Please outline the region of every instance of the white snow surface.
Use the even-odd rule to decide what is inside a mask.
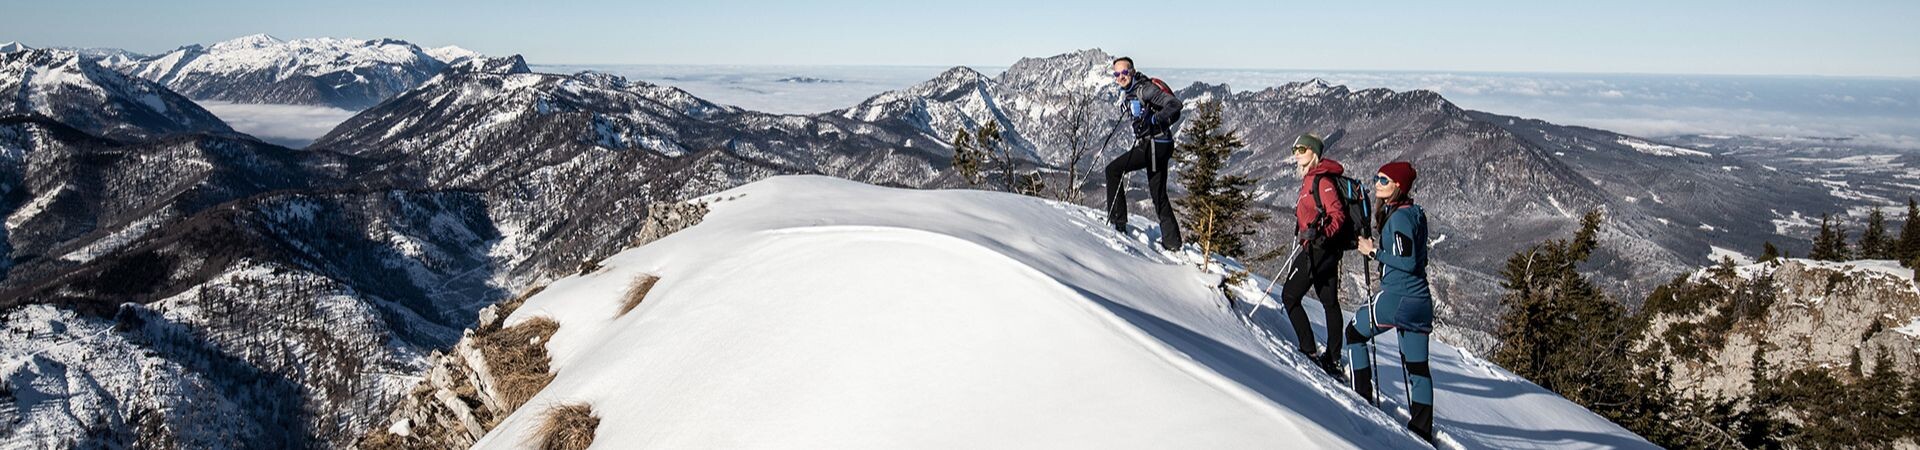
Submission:
[[[1878,276],[1885,276],[1911,284],[1915,283],[1915,270],[1901,266],[1898,261],[1888,260],[1857,260],[1842,262],[1833,262],[1804,259],[1794,259],[1807,265],[1841,271],[1850,275],[1871,274]],[[1916,292],[1920,292],[1920,285],[1915,286]]]
[[[465,60],[483,56],[482,54],[468,49],[453,45],[443,47],[422,49],[425,53],[434,58],[445,63],[450,64]]]
[[[818,176],[774,177],[707,197],[713,210],[701,224],[607,258],[599,271],[558,280],[508,317],[509,324],[546,316],[562,325],[547,345],[556,379],[479,443],[476,449],[531,446],[533,429],[552,405],[585,401],[600,418],[593,448],[1422,448],[1427,445],[1404,431],[1405,405],[1396,338],[1382,336],[1378,359],[1386,412],[1370,406],[1299,357],[1276,299],[1261,297],[1264,278],[1230,288],[1243,298],[1260,298],[1261,307],[1227,306],[1217,286],[1221,269],[1200,270],[1198,251],[1162,252],[1154,248],[1155,227],[1115,233],[1093,209],[1024,196],[969,190],[929,191],[890,189]],[[1432,350],[1441,448],[1653,448],[1641,437],[1485,361],[1435,341]],[[662,277],[642,304],[622,316],[619,304],[632,280],[643,273]]]
[[[1627,138],[1621,138],[1616,142],[1630,147],[1638,152],[1660,156],[1687,156],[1708,157],[1713,155],[1706,152]]]
[[[1724,258],[1733,260],[1736,265],[1749,265],[1755,263],[1752,258],[1738,251],[1717,246],[1710,246],[1710,250],[1708,256],[1710,260],[1717,263]]]
[[[1913,337],[1920,338],[1920,317],[1915,317],[1907,324],[1901,327],[1894,329],[1894,331]]]

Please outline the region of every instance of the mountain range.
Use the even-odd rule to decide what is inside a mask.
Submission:
[[[13,100],[0,116],[0,208],[8,220],[0,304],[7,317],[0,418],[14,418],[0,434],[8,442],[167,442],[195,448],[349,446],[411,390],[435,353],[455,345],[482,307],[591,267],[639,239],[649,218],[664,207],[777,175],[814,173],[898,188],[968,187],[949,167],[953,131],[997,122],[1024,168],[1040,171],[1061,195],[1097,205],[1098,181],[1068,185],[1065,172],[1093,170],[1122,144],[1095,138],[1112,126],[1118,98],[1105,73],[1110,56],[1095,49],[1021,61],[993,78],[960,66],[923,83],[820,115],[767,114],[709,102],[676,88],[601,73],[533,74],[520,56],[486,57],[451,49],[423,49],[398,40],[279,39],[258,35],[148,58],[102,59],[63,49],[18,50],[0,55],[0,91]],[[1496,275],[1505,258],[1539,240],[1571,234],[1582,211],[1607,213],[1596,270],[1623,302],[1634,303],[1651,285],[1706,263],[1715,246],[1750,249],[1762,242],[1803,243],[1807,229],[1784,222],[1886,199],[1849,196],[1796,167],[1752,162],[1743,153],[1462,109],[1429,91],[1358,90],[1311,80],[1253,91],[1197,82],[1177,90],[1189,102],[1216,101],[1250,145],[1232,161],[1230,172],[1259,177],[1257,207],[1276,212],[1291,209],[1297,182],[1286,147],[1300,132],[1322,133],[1356,178],[1386,160],[1411,159],[1422,169],[1416,196],[1432,213],[1442,339],[1475,353],[1490,347],[1500,291]],[[303,150],[292,150],[234,132],[193,100],[317,104],[363,110]],[[1268,249],[1286,248],[1291,214],[1278,214],[1255,240]],[[1076,142],[1094,150],[1072,166]],[[1276,267],[1268,262],[1250,266],[1264,275]]]
[[[283,40],[264,34],[256,34],[208,45],[189,45],[158,55],[135,58],[103,59],[101,63],[119,71],[158,83],[196,100],[250,103],[321,105],[356,111],[365,109],[414,87],[450,65],[481,55],[456,46],[425,48],[403,41],[391,39],[370,40],[325,38]]]

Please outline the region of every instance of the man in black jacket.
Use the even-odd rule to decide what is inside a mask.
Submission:
[[[1182,102],[1160,83],[1138,72],[1129,57],[1116,58],[1111,65],[1113,75],[1122,95],[1123,121],[1130,121],[1136,144],[1105,167],[1109,221],[1116,229],[1125,232],[1128,213],[1123,177],[1130,172],[1147,169],[1149,178],[1149,190],[1161,228],[1161,246],[1168,250],[1177,250],[1182,242],[1180,227],[1166,192],[1169,164],[1174,150],[1173,131],[1183,106]]]

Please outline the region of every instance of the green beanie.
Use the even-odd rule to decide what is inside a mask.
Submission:
[[[1311,133],[1306,133],[1298,137],[1294,145],[1296,147],[1304,146],[1311,150],[1317,156],[1321,155],[1324,150],[1323,142],[1319,137]]]

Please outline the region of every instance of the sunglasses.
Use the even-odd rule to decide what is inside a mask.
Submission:
[[[1112,72],[1113,77],[1129,76],[1134,73],[1131,69],[1125,70],[1116,71]]]
[[[1293,149],[1294,153],[1299,154],[1308,152],[1312,151],[1310,147],[1302,146],[1295,146]]]
[[[1375,182],[1379,185],[1387,185],[1392,183],[1393,181],[1389,178],[1385,176],[1376,176]]]

